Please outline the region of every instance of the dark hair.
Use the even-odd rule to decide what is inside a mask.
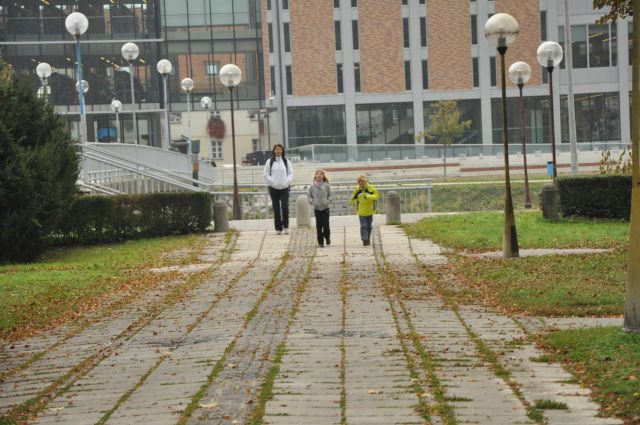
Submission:
[[[272,153],[272,164],[276,159],[275,150],[278,146],[279,147],[282,149],[282,158],[284,162],[285,158],[285,149],[283,145],[278,143],[273,146]],[[286,162],[285,163],[286,165]]]

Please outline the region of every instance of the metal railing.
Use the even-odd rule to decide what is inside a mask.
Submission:
[[[384,213],[387,194],[393,190],[399,194],[402,213],[422,213],[431,212],[432,200],[432,184],[426,184],[422,185],[411,185],[378,187],[380,197],[376,204],[376,214]],[[273,216],[270,197],[267,190],[259,192],[239,192],[242,205],[243,219],[267,219]],[[332,187],[330,208],[332,215],[348,215],[354,213],[355,209],[350,206],[349,200],[353,187]],[[308,190],[291,190],[289,201],[289,216],[294,219],[296,215],[296,200],[303,195],[308,196]],[[228,206],[232,212],[233,198],[233,192],[212,192],[215,200],[223,200]]]

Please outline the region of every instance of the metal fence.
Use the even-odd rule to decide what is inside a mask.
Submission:
[[[381,214],[385,212],[385,205],[387,193],[394,191],[399,194],[402,213],[422,213],[431,212],[432,196],[432,188],[431,184],[417,185],[389,186],[377,188],[380,194],[380,198],[376,203],[376,213]],[[273,212],[270,197],[267,191],[259,192],[239,192],[242,205],[243,219],[267,219],[273,216]],[[353,187],[332,187],[330,208],[332,215],[348,215],[356,211],[349,205],[349,198],[352,192]],[[296,218],[296,204],[298,197],[309,194],[306,190],[291,190],[289,201],[289,217]],[[213,192],[214,200],[223,200],[228,206],[232,212],[233,192]]]

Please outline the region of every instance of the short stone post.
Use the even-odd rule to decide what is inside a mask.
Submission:
[[[229,230],[228,205],[222,200],[217,200],[214,204],[214,232],[220,233],[221,232],[225,232]]]
[[[303,227],[310,227],[310,208],[307,195],[302,195],[297,198],[296,203],[296,222],[298,228]]]
[[[560,198],[558,188],[553,184],[542,186],[540,197],[540,205],[544,218],[550,220],[558,220],[559,215]]]
[[[400,198],[397,192],[391,190],[386,196],[385,202],[386,224],[401,224],[401,205]]]

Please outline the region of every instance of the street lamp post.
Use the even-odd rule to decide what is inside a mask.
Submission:
[[[546,41],[541,44],[537,50],[537,59],[540,64],[547,69],[548,73],[549,95],[550,126],[552,149],[552,153],[553,171],[552,176],[555,182],[557,175],[556,149],[555,136],[555,131],[553,97],[553,69],[562,61],[563,55],[562,47],[558,43],[551,41]]]
[[[121,49],[121,53],[123,58],[127,61],[129,66],[130,84],[131,95],[132,115],[133,122],[134,128],[134,135],[136,139],[136,144],[140,144],[139,137],[138,126],[136,114],[135,103],[134,79],[133,74],[133,63],[139,55],[139,48],[135,43],[129,42],[123,45]]]
[[[529,187],[527,162],[525,129],[524,122],[524,108],[523,87],[529,80],[531,76],[531,68],[526,62],[514,62],[509,69],[509,76],[512,82],[518,85],[520,101],[520,120],[521,134],[522,150],[524,165],[525,189],[525,208],[531,208],[531,199]]]
[[[113,100],[111,103],[111,108],[114,112],[116,116],[116,131],[117,129],[116,139],[117,143],[121,143],[120,130],[120,128],[119,113],[122,107],[122,103],[118,100]]]
[[[181,86],[182,90],[186,92],[187,96],[187,115],[188,135],[187,154],[189,164],[192,168],[192,139],[191,116],[191,101],[190,96],[194,86],[194,81],[190,78],[184,78],[181,82]]]
[[[83,80],[80,41],[80,37],[87,31],[89,23],[87,17],[83,14],[79,12],[70,13],[65,20],[65,26],[68,32],[75,38],[77,63],[77,81],[78,83]],[[81,89],[79,92],[79,103],[81,123],[80,133],[81,143],[87,143],[87,128],[85,107],[84,98],[84,94]]]
[[[270,113],[274,111],[278,108],[274,105],[276,100],[274,96],[270,96],[272,97],[269,97],[264,112],[267,121],[267,125],[268,151],[272,148],[271,144],[270,131]]]
[[[168,100],[167,79],[172,69],[172,65],[170,61],[166,59],[161,59],[157,64],[157,68],[158,72],[162,75],[163,82],[164,104],[165,143],[165,148],[169,150],[170,144],[170,128],[168,106]]]
[[[46,61],[38,64],[36,68],[36,72],[42,83],[42,96],[47,104],[48,99],[48,95],[50,92],[48,85],[48,79],[52,73],[52,69],[50,65]]]
[[[233,89],[241,83],[242,75],[240,68],[234,64],[227,64],[222,67],[219,73],[220,80],[223,85],[229,88],[230,94],[231,116],[232,140],[233,164],[234,189],[233,198],[233,216],[234,220],[240,220],[242,217],[242,211],[238,188],[237,176],[235,131],[233,102]]]
[[[500,56],[501,66],[502,102],[503,136],[504,160],[505,182],[504,228],[503,237],[503,254],[504,258],[511,258],[519,256],[519,251],[510,182],[509,169],[508,142],[507,117],[506,86],[505,54],[508,48],[515,40],[519,32],[519,25],[515,18],[505,13],[498,13],[489,18],[486,23],[484,28],[485,36],[488,40],[497,50]]]

